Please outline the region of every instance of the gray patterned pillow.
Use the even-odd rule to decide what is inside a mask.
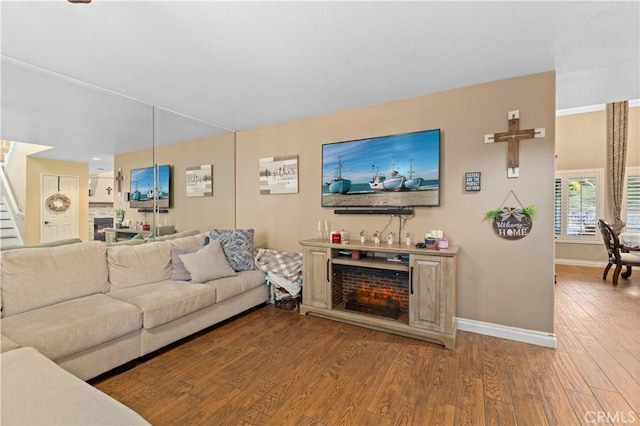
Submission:
[[[232,229],[226,230],[214,229],[210,231],[210,238],[213,240],[219,240],[228,262],[236,272],[241,271],[253,270],[257,269],[255,264],[253,252],[254,238],[254,229]]]

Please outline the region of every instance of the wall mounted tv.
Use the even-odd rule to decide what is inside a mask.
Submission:
[[[154,166],[143,168],[131,169],[131,179],[130,208],[154,208],[154,196],[157,196],[157,207],[162,208],[166,208],[170,207],[171,196],[170,189],[170,165],[157,166],[157,184],[154,186]]]
[[[323,144],[322,149],[322,207],[434,207],[440,205],[440,129],[422,131],[363,139]]]

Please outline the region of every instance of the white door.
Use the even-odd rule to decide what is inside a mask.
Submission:
[[[41,242],[44,243],[63,239],[74,238],[78,238],[78,176],[63,176],[43,174],[42,179],[41,204]]]

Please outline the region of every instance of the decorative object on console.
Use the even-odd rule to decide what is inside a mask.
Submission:
[[[331,233],[331,242],[335,244],[337,244],[341,243],[341,235],[339,232],[333,231]]]
[[[322,224],[323,220],[319,220],[318,222],[317,233],[317,238],[320,239],[330,239],[329,229],[328,227],[328,223],[325,219],[324,221],[324,230],[323,232]]]
[[[116,228],[121,228],[123,227],[123,223],[126,212],[122,207],[118,207],[114,209],[114,210],[116,217]]]
[[[366,231],[362,230],[360,232],[360,243],[363,244],[367,241],[366,240],[365,232]]]
[[[260,194],[268,195],[273,194],[277,194],[298,193],[298,155],[287,156],[260,158],[259,163]]]
[[[534,204],[524,207],[512,189],[499,208],[489,210],[485,216],[493,222],[493,228],[496,234],[503,239],[516,240],[524,238],[531,232],[532,226],[532,219],[537,215],[537,209]],[[513,195],[520,207],[506,207],[504,206],[509,195]]]
[[[508,121],[509,131],[491,134],[485,134],[484,139],[484,144],[491,144],[497,142],[508,142],[507,169],[508,173],[507,178],[515,178],[519,177],[519,144],[520,140],[539,138],[545,137],[545,128],[540,128],[520,130],[519,125],[519,110],[508,111]]]
[[[380,239],[378,230],[373,233],[374,243],[375,245],[379,245],[380,243]]]
[[[209,234],[210,240],[219,240],[223,249],[225,255],[230,265],[236,272],[243,271],[253,270],[257,269],[254,259],[254,229],[230,229],[226,230],[218,229],[212,229]]]
[[[213,183],[212,164],[190,167],[186,168],[186,197],[198,197],[213,196]]]

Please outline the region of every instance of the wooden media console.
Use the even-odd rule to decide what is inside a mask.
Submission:
[[[456,245],[442,250],[422,249],[397,243],[376,245],[371,242],[343,244],[333,244],[326,240],[313,239],[301,241],[303,252],[303,273],[304,277],[303,298],[300,310],[301,315],[309,314],[422,340],[440,343],[450,349],[455,349],[456,321],[456,256],[459,249]],[[370,299],[378,303],[381,299],[392,298],[402,306],[397,319],[365,312],[376,312],[376,308],[355,310],[347,309],[347,297],[343,288],[343,275],[352,274],[355,270],[362,280],[362,293],[372,292]],[[349,253],[356,250],[362,253],[359,259],[354,259]],[[398,294],[398,287],[405,289],[406,294]],[[405,283],[399,287],[396,282]],[[369,297],[362,297],[364,302]]]

